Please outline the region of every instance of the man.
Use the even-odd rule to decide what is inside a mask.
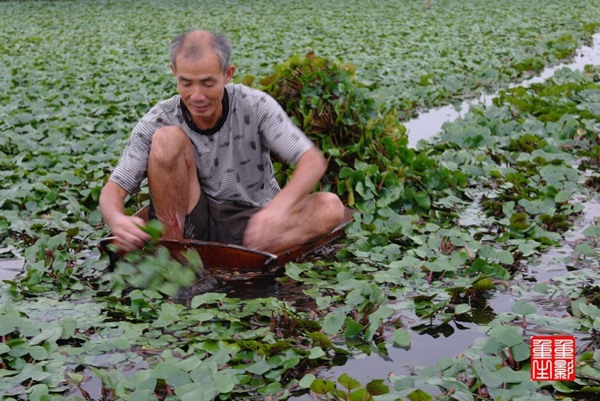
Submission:
[[[291,121],[275,100],[263,92],[230,82],[236,67],[229,64],[231,49],[226,37],[205,31],[193,31],[173,38],[170,50],[170,66],[176,80],[179,94],[154,106],[136,125],[120,161],[100,195],[100,211],[116,239],[115,244],[124,252],[140,248],[150,237],[139,228],[145,223],[140,218],[124,215],[124,199],[130,194],[138,191],[143,180],[147,177],[151,200],[151,216],[159,219],[164,227],[163,237],[175,239],[190,238],[240,244],[253,248],[275,253],[296,244],[302,244],[330,231],[342,221],[344,210],[343,204],[334,193],[310,193],[326,170],[326,162],[322,154],[304,134]],[[274,176],[270,155],[271,151],[296,167],[289,182],[280,190]]]

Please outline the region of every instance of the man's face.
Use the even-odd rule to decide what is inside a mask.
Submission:
[[[170,65],[177,82],[177,89],[195,124],[201,129],[208,129],[214,127],[220,118],[222,111],[222,101],[225,86],[231,79],[235,70],[235,66],[229,66],[224,73],[221,67],[219,56],[212,49],[199,57],[193,58],[187,58],[179,55],[176,59],[176,66]]]

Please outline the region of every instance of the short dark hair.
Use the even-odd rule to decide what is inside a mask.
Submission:
[[[224,35],[211,32],[207,32],[211,37],[210,43],[212,48],[220,59],[222,71],[226,71],[230,63],[231,53],[232,51],[229,39]],[[188,37],[196,30],[190,30],[190,31],[177,35],[172,40],[169,49],[170,61],[173,66],[176,67],[176,59]],[[196,57],[200,56],[202,52],[202,48],[195,44],[193,44],[185,47],[186,57]]]

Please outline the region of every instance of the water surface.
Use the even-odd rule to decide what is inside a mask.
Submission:
[[[441,132],[443,124],[454,120],[466,114],[472,105],[490,105],[497,93],[483,95],[476,99],[470,99],[457,106],[451,105],[430,110],[421,114],[416,118],[409,121],[404,124],[407,129],[409,140],[409,147],[415,148],[420,140],[428,140]],[[573,70],[583,70],[586,65],[596,65],[600,64],[600,33],[596,33],[593,37],[593,44],[590,46],[583,46],[576,53],[575,57],[570,61],[546,68],[538,75],[522,82],[509,85],[509,87],[524,86],[526,87],[535,83],[541,83],[554,75],[556,71],[562,68],[569,68]]]

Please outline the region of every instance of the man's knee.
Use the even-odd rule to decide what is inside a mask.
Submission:
[[[328,227],[333,228],[342,222],[345,212],[345,208],[339,197],[333,193],[327,192],[321,192],[313,194],[316,198],[315,209],[319,214],[323,220],[323,221]]]
[[[166,126],[159,129],[153,134],[150,151],[150,158],[156,162],[163,163],[171,163],[181,156],[192,151],[192,145],[187,135],[182,128],[175,126]]]

